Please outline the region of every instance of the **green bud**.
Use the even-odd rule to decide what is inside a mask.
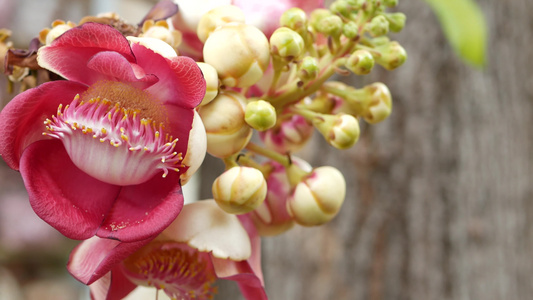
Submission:
[[[353,146],[359,138],[360,132],[358,121],[354,116],[348,114],[340,113],[336,115],[316,114],[318,115],[311,120],[313,124],[324,137],[328,143],[338,149],[347,149]]]
[[[374,55],[375,61],[386,69],[391,70],[395,69],[400,66],[405,62],[407,58],[407,54],[404,48],[396,41],[391,42],[374,48],[378,53]]]
[[[320,27],[321,22],[324,18],[329,17],[333,15],[330,10],[326,9],[317,9],[313,10],[310,16],[310,24],[314,30],[320,31],[316,28]]]
[[[329,8],[332,13],[335,14],[339,14],[347,18],[350,18],[350,15],[352,11],[352,8],[350,4],[345,0],[338,0],[333,2],[332,2]]]
[[[335,37],[339,37],[341,35],[343,28],[343,22],[342,20],[339,16],[333,15],[332,16],[326,17],[321,20],[317,25],[316,29],[317,31],[329,36]]]
[[[299,57],[304,52],[305,48],[305,44],[303,38],[296,32],[286,27],[281,27],[274,32],[270,38],[270,47],[272,55],[280,57],[290,61],[294,59]]]
[[[364,118],[367,123],[374,124],[380,122],[387,118],[391,114],[392,108],[392,98],[389,90],[385,84],[378,82],[368,85],[360,89],[356,89],[337,82],[328,82],[328,87],[337,89],[337,94],[342,93],[344,101],[335,108],[334,112],[343,112],[360,117]]]
[[[406,18],[405,14],[401,13],[389,13],[391,14],[386,14],[384,15],[387,19],[389,23],[389,29],[393,32],[397,32],[401,31],[404,27],[405,26]]]
[[[390,43],[390,41],[389,37],[385,36],[380,36],[382,37],[376,37],[371,39],[371,43],[375,46],[377,47],[378,46]]]
[[[355,74],[360,75],[365,75],[371,72],[374,65],[374,59],[372,55],[369,51],[365,50],[358,50],[353,52],[350,56],[346,62],[345,66],[351,71]]]
[[[300,65],[299,78],[304,81],[306,82],[315,79],[318,75],[320,69],[319,68],[317,59],[313,57],[308,56],[303,58]]]
[[[280,18],[280,27],[287,27],[297,32],[301,32],[306,30],[308,21],[306,13],[300,8],[295,7],[291,8],[284,12]]]
[[[259,131],[264,131],[273,127],[276,123],[277,117],[275,108],[268,102],[263,100],[258,100],[256,101],[252,101],[247,104],[245,111],[245,119],[246,123],[255,129]]]
[[[370,23],[367,23],[366,28],[369,31],[370,35],[375,36],[373,37],[383,36],[387,34],[389,30],[389,23],[386,18],[382,15],[378,15],[372,19]]]
[[[359,33],[359,29],[358,25],[354,22],[353,21],[349,21],[348,23],[343,24],[343,28],[342,31],[343,35],[350,39],[357,37]]]

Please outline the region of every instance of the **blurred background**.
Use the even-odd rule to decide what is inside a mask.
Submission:
[[[477,68],[465,63],[453,50],[434,11],[423,0],[401,0],[397,10],[407,14],[407,24],[401,33],[391,35],[407,50],[409,58],[403,66],[392,72],[376,68],[369,76],[340,78],[358,88],[378,80],[387,84],[393,96],[394,110],[389,119],[377,125],[363,126],[360,140],[352,149],[341,152],[328,145],[317,134],[306,150],[298,154],[315,166],[330,165],[340,169],[347,181],[347,197],[341,212],[332,222],[319,228],[296,228],[281,236],[263,239],[263,269],[268,296],[273,300],[312,299],[401,299],[485,299],[531,299],[533,292],[533,62],[530,48],[533,43],[533,2],[526,0],[502,1],[476,0],[487,20],[488,42],[485,67]],[[0,299],[85,299],[87,290],[69,276],[65,268],[69,253],[76,243],[62,237],[37,218],[29,206],[19,174],[7,168],[2,160],[0,164]],[[131,23],[137,23],[156,1],[128,0],[76,0],[0,0],[0,26],[12,29],[14,46],[22,48],[45,27],[56,19],[77,21],[86,15],[114,10]],[[199,198],[211,198],[211,182],[223,169],[222,162],[208,156],[199,176]],[[239,299],[237,286],[222,283],[218,299]],[[6,95],[5,80],[0,80],[3,104],[13,95]]]

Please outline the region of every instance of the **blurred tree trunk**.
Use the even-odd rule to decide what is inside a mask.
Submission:
[[[481,71],[469,68],[460,62],[445,39],[434,15],[423,1],[402,0],[398,9],[407,15],[407,25],[401,34],[394,36],[408,51],[409,58],[405,65],[393,72],[376,70],[369,78],[349,78],[356,88],[377,80],[388,84],[394,99],[394,109],[391,118],[378,125],[364,126],[360,140],[353,149],[341,152],[329,146],[319,138],[314,139],[312,147],[314,151],[305,157],[315,166],[333,165],[344,173],[348,186],[346,201],[340,214],[328,225],[318,228],[295,228],[282,236],[263,239],[263,261],[265,280],[269,297],[274,300],[323,299],[425,299],[531,299],[533,295],[533,239],[531,221],[533,214],[533,62],[531,55],[533,40],[533,3],[529,0],[501,1],[479,0],[488,20],[491,37],[487,68]],[[219,299],[236,299],[227,290]],[[210,191],[210,181],[203,190]]]

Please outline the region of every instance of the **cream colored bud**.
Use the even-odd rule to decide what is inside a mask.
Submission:
[[[210,102],[216,97],[218,93],[219,83],[218,75],[216,69],[210,65],[202,62],[198,62],[197,64],[201,70],[204,78],[206,82],[206,92],[204,97],[200,105],[204,105]]]
[[[242,214],[250,212],[262,204],[266,196],[267,190],[266,180],[261,172],[254,168],[241,166],[231,168],[220,175],[213,183],[212,190],[213,196],[217,204],[225,211],[232,214]]]
[[[286,27],[283,27],[276,29],[270,38],[270,42],[271,52],[273,56],[277,56],[289,61],[291,61],[299,57],[304,52],[305,48],[305,44],[303,38],[296,32]]]
[[[163,20],[156,22],[152,20],[148,20],[143,23],[142,32],[139,36],[142,37],[146,37],[158,39],[170,45],[172,48],[177,49],[180,44],[182,40],[182,35],[180,31],[170,30],[167,22]]]
[[[346,182],[341,172],[334,168],[329,166],[323,166],[316,169],[301,182],[297,184],[295,190],[289,198],[287,204],[287,209],[289,213],[298,224],[305,226],[316,226],[321,225],[331,220],[340,210],[345,198],[346,190]]]
[[[251,86],[261,79],[270,62],[270,49],[267,37],[260,30],[253,26],[239,23],[228,23],[212,33],[206,41],[203,49],[204,61],[214,67],[217,71],[223,85],[230,87],[247,87]]]
[[[263,100],[259,100],[250,102],[246,105],[245,116],[245,120],[250,126],[259,131],[264,131],[269,129],[273,127],[276,123],[277,116],[275,108],[268,102]]]
[[[207,152],[216,157],[225,158],[242,150],[250,140],[252,133],[252,128],[247,125],[244,119],[245,115],[245,98],[239,93],[232,91],[220,92],[215,99],[206,105],[200,106],[198,112],[204,124],[207,135]]]
[[[374,59],[372,55],[369,51],[365,50],[357,50],[352,53],[347,60],[345,66],[351,71],[355,74],[360,75],[364,75],[369,74],[374,66]]]
[[[307,22],[308,24],[307,17],[305,11],[298,7],[294,7],[285,11],[280,18],[280,26],[289,28],[297,32],[301,32],[307,29]]]
[[[388,70],[393,70],[400,66],[405,62],[407,58],[407,54],[404,48],[396,41],[392,41],[392,42],[381,45],[374,49],[379,53],[376,55],[374,55],[376,62]]]
[[[239,7],[232,5],[225,5],[223,6],[217,7],[211,10],[202,16],[199,22],[197,30],[197,34],[200,41],[205,42],[211,33],[219,27],[228,23],[235,22],[245,24],[245,16],[243,12]]]
[[[385,84],[378,82],[367,86],[364,89],[370,94],[372,99],[368,108],[363,116],[368,123],[373,124],[380,122],[387,118],[392,112],[392,99],[391,94],[389,90]]]
[[[46,45],[50,45],[54,40],[67,31],[71,29],[76,26],[76,24],[69,21],[70,22],[66,22],[59,20],[57,20],[52,23],[52,27],[51,29],[47,28],[43,29],[39,34],[39,40],[42,44]]]
[[[331,115],[319,114],[319,116],[313,118],[312,122],[319,131],[323,135],[327,142],[336,148],[341,149],[347,149],[353,146],[357,141],[360,134],[360,130],[358,122],[356,118],[348,114],[340,113],[336,115]]]

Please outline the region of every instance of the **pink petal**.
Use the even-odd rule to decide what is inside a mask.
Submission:
[[[71,252],[67,266],[68,271],[78,280],[85,284],[91,284],[103,276],[116,267],[125,259],[143,246],[150,242],[153,238],[130,243],[124,243],[116,240],[104,239],[97,237],[93,237],[82,242]],[[99,284],[105,283],[105,280]],[[122,276],[117,274],[117,276]]]
[[[175,151],[182,154],[184,158],[187,153],[187,147],[189,139],[189,135],[192,128],[192,124],[194,117],[194,113],[193,109],[189,108],[183,108],[179,106],[171,105],[166,105],[165,108],[167,110],[169,122],[169,132],[174,138],[178,138],[178,142],[175,148]]]
[[[112,271],[108,272],[107,274],[96,281],[89,286],[92,300],[120,300],[127,296],[131,292],[138,286],[127,279],[119,266],[115,266]]]
[[[154,84],[159,80],[154,74],[135,74],[133,66],[124,56],[116,52],[102,51],[93,56],[87,63],[87,67],[105,76],[107,80],[114,81],[126,82],[135,87],[141,89],[145,89]],[[142,72],[142,70],[137,70],[137,72]]]
[[[156,235],[162,231],[177,217],[183,206],[183,196],[179,180],[179,174],[174,172],[168,174],[167,178],[163,178],[158,175],[143,184],[130,186],[123,186],[111,210],[107,213],[104,221],[95,235],[104,238],[114,239],[125,242],[132,242],[146,239]]]
[[[13,99],[8,104],[0,113],[0,155],[12,169],[18,170],[20,157],[25,148],[34,141],[41,140],[46,138],[42,134],[45,130],[44,121],[56,113],[59,104],[67,104],[71,102],[76,94],[82,93],[87,87],[78,83],[63,81],[56,81],[43,84],[35,88],[26,91],[20,94]]]
[[[196,63],[190,58],[181,56],[170,59],[165,58],[151,50],[137,43],[133,43],[132,48],[137,59],[137,64],[148,74],[154,74],[159,78],[159,82],[147,89],[151,93],[159,99],[165,104],[175,105],[186,108],[192,108],[197,106],[202,100],[205,94],[206,84],[202,74]]]
[[[46,140],[33,143],[27,147],[21,158],[20,171],[25,183],[29,196],[30,203],[36,214],[46,222],[66,236],[73,239],[85,239],[93,236],[99,227],[105,215],[111,207],[119,191],[119,187],[107,184],[97,180],[81,171],[72,163],[61,142],[56,140]]]
[[[90,58],[99,52],[104,51],[113,51],[118,53],[125,57],[129,62],[134,62],[135,58],[127,40],[120,32],[110,26],[96,23],[85,23],[66,32],[58,38],[49,46],[40,48],[38,52],[38,62],[40,66],[64,77],[70,80],[81,82],[89,85],[101,79],[102,75],[88,68],[86,65]]]

